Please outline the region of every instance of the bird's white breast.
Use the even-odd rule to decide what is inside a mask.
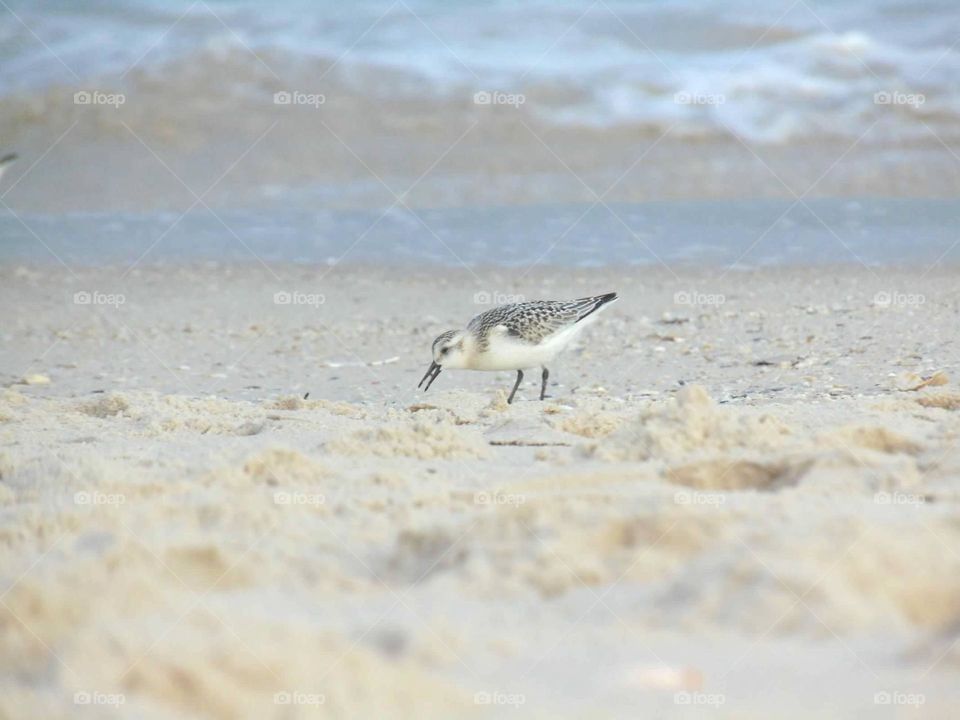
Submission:
[[[581,322],[563,329],[546,338],[539,344],[524,342],[508,334],[500,332],[492,332],[486,352],[476,353],[471,359],[470,369],[481,370],[510,370],[534,368],[551,362],[579,333],[585,323]]]

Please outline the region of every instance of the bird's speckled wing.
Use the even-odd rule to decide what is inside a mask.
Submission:
[[[616,299],[616,294],[610,293],[605,295],[568,301],[536,301],[500,306],[485,312],[472,319],[466,328],[477,337],[482,351],[486,349],[491,331],[499,327],[504,328],[507,333],[519,341],[538,345],[551,335],[582,320],[603,305]]]

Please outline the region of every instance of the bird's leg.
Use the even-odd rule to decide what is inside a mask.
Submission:
[[[542,377],[540,399],[542,402],[545,398],[546,388],[549,375],[549,371],[544,365],[542,368]]]
[[[507,400],[508,404],[512,403],[515,394],[523,378],[523,374],[522,370],[517,369],[517,379]]]

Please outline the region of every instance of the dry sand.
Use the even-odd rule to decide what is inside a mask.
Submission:
[[[250,266],[75,271],[29,267],[0,269],[0,300],[14,312],[0,330],[0,553],[0,718],[474,717],[690,717],[745,718],[954,717],[960,700],[960,415],[957,271],[822,269],[718,273],[653,271],[534,271],[519,280],[503,271],[399,272],[384,270]],[[622,297],[556,365],[547,402],[535,401],[539,378],[529,377],[512,407],[504,403],[511,375],[445,372],[426,396],[416,391],[432,336],[480,311],[474,293],[567,298],[612,289]],[[276,292],[324,294],[311,303],[274,304]]]

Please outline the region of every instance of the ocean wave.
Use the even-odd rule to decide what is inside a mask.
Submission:
[[[960,10],[938,9],[937,14],[891,2],[839,3],[818,11],[798,9],[779,17],[766,10],[714,2],[665,6],[619,2],[600,8],[586,3],[525,5],[421,2],[362,2],[345,9],[332,3],[278,2],[267,8],[246,2],[162,3],[145,0],[87,3],[82,8],[52,0],[32,4],[12,3],[19,14],[0,17],[3,72],[0,95],[9,104],[59,87],[76,90],[101,87],[136,95],[144,85],[162,84],[183,103],[205,104],[224,98],[223,113],[244,110],[244,101],[259,102],[263,87],[383,101],[418,101],[442,118],[447,105],[470,101],[478,91],[522,97],[528,111],[548,123],[586,128],[629,127],[658,133],[670,128],[690,138],[735,135],[754,142],[777,143],[822,136],[857,137],[875,121],[889,139],[923,139],[931,122],[950,136],[959,117],[960,54],[936,42],[938,27]],[[888,21],[896,13],[911,15],[902,31]],[[230,96],[217,91],[225,84],[234,90]]]
[[[807,190],[815,194],[946,197],[960,188],[960,171],[945,147],[960,141],[960,59],[943,24],[960,11],[888,0],[860,3],[841,1],[813,13],[801,3],[785,16],[743,3],[643,3],[488,4],[431,2],[335,4],[288,0],[265,7],[245,2],[45,1],[11,3],[12,12],[0,15],[0,118],[4,147],[30,159],[5,175],[10,202],[30,210],[185,209],[206,189],[206,202],[228,204],[296,199],[305,206],[387,207],[402,196],[422,207],[491,204],[594,201],[603,189],[622,202],[672,198],[781,197]]]

